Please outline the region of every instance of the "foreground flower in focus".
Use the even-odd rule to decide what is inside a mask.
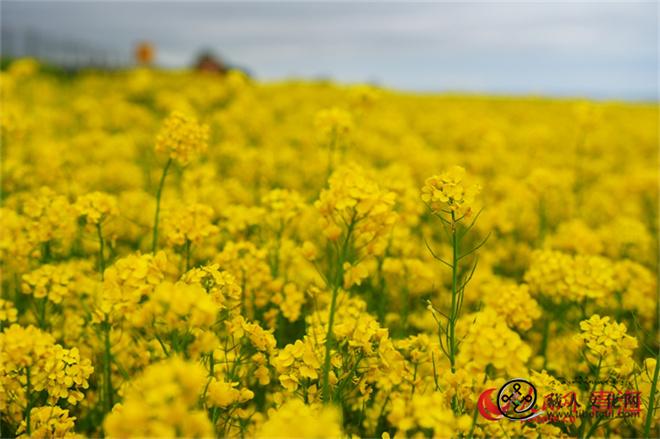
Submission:
[[[459,216],[469,216],[473,210],[474,206],[475,197],[480,191],[480,187],[476,184],[466,185],[464,179],[465,169],[459,166],[455,166],[442,174],[433,176],[427,179],[422,190],[422,200],[429,205],[430,209],[436,214],[444,213]]]

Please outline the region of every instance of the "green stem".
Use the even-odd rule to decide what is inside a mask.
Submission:
[[[325,404],[330,403],[329,378],[331,356],[330,354],[333,334],[332,329],[334,321],[336,302],[339,287],[337,285],[333,288],[328,325],[328,330],[326,336],[324,365],[323,376],[323,392],[322,396]]]
[[[332,295],[329,314],[328,327],[325,343],[325,353],[323,375],[323,392],[322,396],[325,404],[329,403],[331,399],[329,388],[329,378],[331,358],[331,350],[333,339],[333,326],[336,308],[337,295],[343,278],[343,264],[347,256],[348,248],[354,226],[356,222],[356,214],[355,212],[348,227],[344,242],[340,252],[338,249],[335,280],[332,289]]]
[[[328,145],[328,164],[326,180],[332,175],[333,169],[333,155],[335,148],[337,139],[337,135],[336,130],[333,129],[332,136],[330,141]]]
[[[217,427],[218,419],[220,413],[218,407],[214,407],[212,411],[212,422],[214,430],[217,431]]]
[[[546,212],[544,199],[542,195],[540,195],[539,198],[538,210],[539,220],[539,234],[537,246],[541,247],[543,245],[545,238],[547,230],[548,221]]]
[[[97,223],[96,228],[99,241],[99,271],[101,276],[101,280],[105,279],[104,278],[105,265],[104,252],[104,242],[101,223]]]
[[[475,407],[473,413],[472,420],[472,424],[469,432],[467,437],[468,439],[472,439],[476,425],[477,417],[478,406],[478,402],[479,401],[475,402]],[[486,384],[488,377],[488,370],[485,371],[484,376],[483,384]]]
[[[433,369],[433,376],[434,380],[435,388],[436,391],[440,390],[440,387],[438,381],[438,376],[435,361],[433,352],[431,352],[432,361]]]
[[[190,270],[191,247],[191,241],[187,238],[185,244],[186,264],[186,272]]]
[[[14,273],[14,303],[15,303],[20,313],[23,310],[19,307],[20,305],[20,298],[22,295],[21,291],[21,287],[20,278],[18,273]],[[10,290],[5,290],[8,291]]]
[[[26,369],[26,374],[27,384],[26,382],[27,389],[27,393],[26,397],[27,401],[25,418],[26,416],[26,427],[27,435],[31,437],[31,404],[32,400],[31,395],[32,388],[31,383],[31,378],[30,369],[28,366]]]
[[[270,265],[272,278],[276,278],[279,273],[280,257],[280,250],[282,238],[284,230],[284,222],[280,221],[280,226],[275,235],[274,245],[271,248],[271,253],[270,258],[271,263]]]
[[[602,363],[603,356],[601,355],[597,364],[593,386],[592,385],[590,393],[594,392],[597,386],[599,379],[600,371]],[[586,420],[583,420],[582,424],[581,424],[579,429],[578,438],[583,439],[590,436],[583,434],[586,426]],[[594,425],[591,426],[590,433],[594,429]],[[596,420],[595,422],[597,423],[600,421]]]
[[[47,301],[47,297],[38,300],[37,305],[36,304],[38,311],[38,316],[37,318],[40,330],[41,329],[45,329],[47,325],[46,314]]]
[[[401,320],[401,334],[403,338],[408,332],[408,318],[410,306],[409,301],[410,303],[410,293],[406,283],[404,286],[402,291],[403,293],[402,315]]]
[[[389,393],[385,399],[382,406],[377,419],[376,432],[377,433],[373,436],[376,437],[381,437],[383,432],[385,431],[384,428],[384,416],[386,407],[390,399],[391,393]]]
[[[645,422],[644,433],[643,437],[650,437],[651,425],[653,420],[653,416],[655,408],[655,396],[657,389],[657,385],[659,376],[660,368],[660,358],[656,358],[656,364],[655,368],[649,396],[649,403],[646,416]]]
[[[475,404],[475,407],[473,411],[471,427],[467,437],[468,439],[472,439],[474,434],[474,430],[476,426],[477,417],[478,409],[478,405]]]
[[[542,369],[545,369],[547,365],[547,358],[546,353],[548,345],[549,337],[550,322],[550,318],[546,317],[544,322],[543,331],[543,336],[540,349],[540,354],[543,359],[543,364]]]
[[[104,334],[104,378],[106,398],[105,397],[106,407],[106,414],[111,411],[114,404],[113,399],[113,390],[111,372],[111,361],[112,357],[111,353],[110,336],[110,330],[111,326],[106,316],[106,319],[103,326]]]
[[[384,326],[385,322],[385,318],[387,307],[387,298],[385,294],[386,284],[385,278],[383,274],[383,270],[384,256],[378,259],[378,277],[379,279],[378,296],[376,299],[378,306],[377,311],[379,323]],[[404,310],[406,305],[404,303]]]
[[[156,198],[156,208],[154,221],[153,232],[152,248],[152,252],[155,253],[157,249],[158,233],[158,227],[160,211],[160,202],[166,176],[171,165],[173,159],[169,158],[163,170],[160,181],[157,191]]]
[[[169,357],[169,352],[167,348],[162,340],[158,334],[154,334],[156,339],[159,343],[164,354],[168,357]]]
[[[416,382],[418,367],[418,363],[415,363],[413,376],[413,380],[411,392],[411,397],[414,395],[416,387],[415,380]]]
[[[42,263],[47,263],[51,258],[51,243],[49,239],[48,241],[44,242],[42,246]]]
[[[587,438],[593,437],[593,434],[597,428],[600,423],[602,419],[603,418],[598,417],[591,426],[587,433],[584,437]],[[607,437],[609,437],[609,435],[604,436]]]
[[[455,373],[455,358],[456,354],[455,331],[455,327],[457,316],[457,308],[458,278],[458,240],[456,228],[457,224],[455,220],[455,213],[451,212],[452,244],[452,297],[450,317],[448,321],[449,347],[448,345],[449,351],[451,369],[452,373]]]

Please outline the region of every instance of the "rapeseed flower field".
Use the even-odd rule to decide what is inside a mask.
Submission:
[[[49,73],[33,60],[17,60],[0,74],[2,157],[0,348],[1,437],[544,437],[658,437],[658,107],[652,104],[404,93],[370,86],[312,82],[260,83],[235,70],[226,75],[141,68],[117,72],[88,71],[65,77]]]

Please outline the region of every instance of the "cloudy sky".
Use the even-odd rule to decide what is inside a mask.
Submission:
[[[150,40],[157,46],[157,62],[164,66],[187,66],[201,48],[211,49],[232,63],[245,67],[258,78],[269,80],[296,77],[310,78],[329,77],[345,82],[373,81],[386,86],[418,91],[460,91],[593,97],[640,100],[658,99],[657,61],[658,7],[657,2],[565,2],[410,2],[236,2],[94,2],[54,1],[46,2],[2,0],[2,26],[16,33],[29,29],[54,39],[66,39],[128,57],[137,40]]]

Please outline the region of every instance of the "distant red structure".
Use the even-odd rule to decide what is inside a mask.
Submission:
[[[198,57],[196,61],[194,66],[195,70],[200,71],[212,73],[225,74],[228,69],[224,62],[213,54],[209,52],[202,52]]]
[[[151,65],[155,58],[155,48],[151,43],[147,42],[139,42],[136,47],[134,54],[136,62],[141,65]]]

